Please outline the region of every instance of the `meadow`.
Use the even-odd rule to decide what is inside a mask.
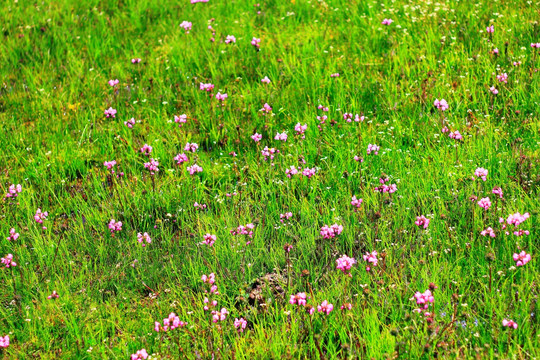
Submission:
[[[0,359],[534,359],[540,356],[539,290],[540,98],[540,1],[475,1],[209,0],[9,1],[0,4],[0,260]]]

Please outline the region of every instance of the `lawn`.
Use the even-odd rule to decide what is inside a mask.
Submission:
[[[44,1],[10,0],[0,4],[0,215],[0,359],[456,359],[472,358],[533,359],[540,356],[539,292],[540,98],[540,1],[421,1],[263,0],[259,1],[71,0]]]

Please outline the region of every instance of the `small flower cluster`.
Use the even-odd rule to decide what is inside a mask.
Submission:
[[[16,184],[11,184],[13,185],[10,185],[7,192],[5,196],[7,198],[16,198],[22,191],[22,187],[20,184],[14,185]]]
[[[368,252],[364,255],[363,256],[364,262],[365,260],[368,264],[366,267],[366,271],[370,271],[371,270],[371,266],[376,267],[378,264],[378,260],[377,255],[378,255],[377,251],[374,251],[370,253]]]
[[[4,257],[0,259],[0,264],[6,265],[5,266],[6,268],[15,267],[17,266],[17,262],[16,264],[13,260],[13,256],[12,254],[8,254]]]
[[[330,226],[326,225],[323,226],[320,231],[321,236],[325,239],[329,239],[334,238],[342,233],[343,229],[343,226],[336,223]]]
[[[336,269],[341,270],[344,274],[352,277],[351,273],[350,275],[350,269],[351,271],[352,267],[356,262],[354,258],[343,255],[343,256],[337,259],[336,261],[337,265],[336,264]]]
[[[120,221],[117,222],[113,219],[111,219],[108,225],[109,230],[110,230],[112,235],[114,236],[114,233],[122,230],[122,222]]]
[[[173,330],[180,327],[181,328],[187,325],[187,323],[180,320],[180,318],[173,312],[171,312],[167,318],[163,319],[163,324],[160,324],[162,323],[156,321],[154,324],[155,324],[154,330],[157,332],[166,332],[170,330]]]
[[[152,240],[148,233],[146,232],[143,233],[145,234],[139,233],[137,235],[137,241],[143,246],[141,247],[145,247],[146,245],[145,243],[151,244]]]

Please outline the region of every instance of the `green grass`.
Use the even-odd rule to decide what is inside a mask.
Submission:
[[[194,4],[161,0],[18,2],[0,4],[0,149],[0,190],[4,195],[11,184],[21,184],[24,191],[15,199],[0,199],[0,255],[13,254],[17,266],[0,270],[0,336],[10,335],[10,346],[0,351],[4,359],[126,359],[143,347],[156,359],[403,358],[535,358],[540,355],[538,238],[540,181],[539,54],[529,43],[540,42],[537,3],[513,0],[476,3],[468,1],[259,1],[212,1]],[[216,273],[218,308],[228,308],[228,319],[215,325],[203,307],[207,289],[200,276]],[[415,311],[414,293],[425,291],[431,282],[437,286],[432,321]],[[335,306],[330,315],[307,314],[304,308],[289,304],[290,295],[306,291],[311,307],[327,300]],[[532,215],[520,227],[531,231],[529,236],[505,235],[498,220],[516,212]],[[188,141],[198,143],[199,151],[187,156],[205,169],[193,177],[173,160]],[[441,131],[441,116],[432,101],[443,98],[449,102],[444,124],[464,135],[458,144]],[[156,334],[153,324],[174,311],[188,326]],[[159,171],[152,178],[139,149],[146,143],[153,147],[152,157],[159,160]],[[349,278],[336,268],[336,259],[344,254],[358,259]],[[318,169],[316,176],[287,178],[284,171],[292,165]],[[386,173],[399,191],[383,196],[372,191]],[[229,231],[248,223],[256,224],[251,245]],[[330,241],[320,236],[322,225],[343,224],[343,233]],[[215,84],[214,94],[228,93],[224,106],[199,88],[200,82]],[[380,264],[366,273],[362,254],[377,250]],[[512,256],[519,249],[533,255],[529,264],[516,268]],[[260,153],[265,146],[280,149],[272,167]],[[111,177],[102,163],[116,159],[122,178]],[[37,208],[50,212],[44,230],[33,218]],[[485,212],[470,197],[490,197],[493,206]],[[112,237],[107,225],[112,218],[123,222],[123,229]],[[244,333],[238,334],[232,323],[241,316],[249,322]],[[366,116],[365,122],[344,122],[345,111]],[[153,242],[143,248],[137,241],[138,232],[149,232]],[[488,168],[487,181],[471,180],[477,167]],[[427,231],[413,223],[420,214],[432,219]],[[206,232],[218,236],[213,248],[200,244]],[[305,138],[295,137],[294,125],[307,123]],[[256,283],[263,284],[260,302],[250,299]],[[366,155],[367,144],[380,145],[379,155]],[[350,203],[353,194],[364,201],[357,213]],[[180,129],[172,118],[183,113],[189,118]],[[517,321],[518,329],[502,328],[503,318]],[[118,111],[115,119],[106,119],[103,111],[111,106]],[[487,226],[496,230],[495,239],[479,235]],[[288,131],[288,142],[274,141],[276,132]],[[178,26],[184,20],[194,23],[189,35]],[[505,200],[497,200],[491,190],[500,185]],[[11,227],[21,234],[16,241],[7,241]],[[259,110],[268,102],[274,114],[264,116]],[[252,37],[261,38],[260,52],[250,44]],[[130,117],[140,121],[131,129],[123,125]],[[291,211],[293,216],[282,224],[279,214]],[[236,44],[224,44],[226,35],[236,36]],[[508,73],[508,84],[496,80],[500,73]],[[111,79],[121,80],[115,90],[106,83]],[[264,136],[259,144],[250,138],[256,132]],[[195,210],[194,202],[208,205],[205,211]],[[491,37],[485,30],[491,23],[496,27]],[[344,303],[353,303],[350,311],[339,310]],[[384,18],[394,19],[390,26],[380,25]],[[317,109],[319,104],[330,107],[328,113]],[[294,245],[288,257],[282,247]],[[53,290],[61,297],[47,300]],[[316,118],[327,114],[325,125]],[[267,75],[271,84],[260,82]]]

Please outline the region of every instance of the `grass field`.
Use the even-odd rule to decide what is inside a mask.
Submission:
[[[371,1],[311,0],[211,1],[119,0],[8,1],[0,4],[0,158],[0,359],[393,359],[470,358],[533,359],[540,356],[539,287],[540,99],[540,1]]]

